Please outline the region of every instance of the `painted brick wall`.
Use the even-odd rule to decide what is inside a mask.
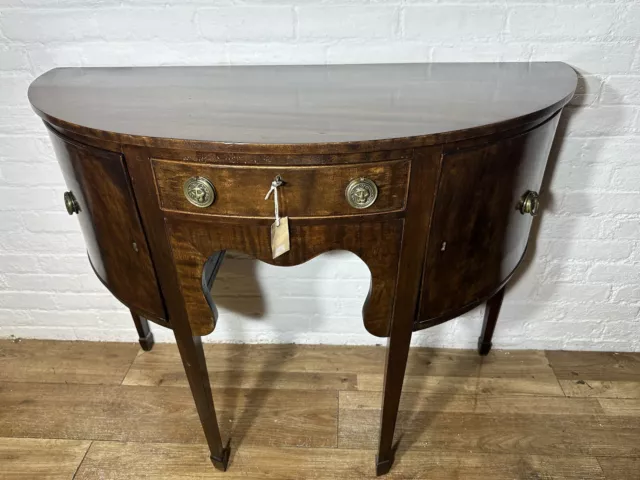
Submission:
[[[566,138],[554,153],[547,177],[547,201],[527,267],[509,290],[494,342],[499,347],[640,350],[640,7],[636,1],[538,0],[441,0],[333,0],[235,0],[182,2],[171,0],[0,0],[0,336],[133,341],[136,336],[126,309],[110,296],[90,271],[76,219],[67,216],[62,205],[63,181],[41,122],[29,109],[26,97],[27,86],[38,74],[57,66],[251,64],[563,60],[581,73],[579,92],[561,124]],[[215,292],[221,307],[220,327],[210,339],[216,341],[339,343],[380,343],[361,326],[360,310],[368,288],[368,269],[352,254],[334,251],[297,268],[279,269],[239,257],[226,262]],[[480,328],[481,308],[459,320],[414,335],[415,344],[473,347]],[[155,328],[157,339],[172,339],[161,327]]]

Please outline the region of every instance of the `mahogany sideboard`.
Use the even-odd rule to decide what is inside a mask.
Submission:
[[[214,465],[226,470],[230,451],[219,430],[200,337],[212,333],[219,317],[210,291],[227,249],[238,250],[275,266],[296,266],[328,250],[343,249],[357,254],[371,271],[371,286],[361,314],[368,333],[388,339],[376,473],[388,473],[394,458],[394,430],[412,332],[445,322],[487,301],[487,307],[478,345],[480,355],[488,353],[506,284],[521,261],[527,246],[532,218],[540,209],[538,193],[561,111],[574,94],[577,74],[564,63],[482,63],[474,64],[437,64],[119,68],[60,68],[38,77],[29,88],[29,101],[47,127],[68,188],[64,201],[69,214],[77,214],[94,271],[107,288],[130,309],[144,350],[153,346],[148,320],[173,329]]]

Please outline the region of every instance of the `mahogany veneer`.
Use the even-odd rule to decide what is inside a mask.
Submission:
[[[489,300],[478,351],[488,353],[506,283],[524,256],[543,174],[561,111],[575,91],[576,73],[563,63],[115,68],[72,68],[51,70],[34,81],[29,90],[30,103],[48,127],[69,191],[65,199],[69,213],[78,213],[92,266],[100,279],[131,311],[144,349],[154,344],[146,319],[173,329],[214,464],[226,470],[230,448],[220,437],[200,336],[213,332],[218,316],[210,290],[227,249],[239,250],[274,265],[295,266],[331,249],[344,249],[356,253],[371,269],[371,288],[363,309],[364,327],[375,336],[389,337],[376,472],[385,474],[393,463],[393,435],[412,331],[443,322]],[[274,202],[263,198],[276,174],[285,182],[278,190],[281,215],[289,217],[290,250],[273,260],[270,239]],[[199,185],[194,191],[185,186],[191,178]],[[344,194],[355,183],[355,191]]]

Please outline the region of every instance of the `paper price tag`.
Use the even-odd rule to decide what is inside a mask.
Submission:
[[[271,226],[271,240],[272,258],[274,259],[289,251],[290,249],[290,237],[289,232],[288,217],[283,217],[279,219],[279,226],[276,220]]]

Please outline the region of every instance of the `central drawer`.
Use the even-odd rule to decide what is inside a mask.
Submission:
[[[404,209],[407,195],[410,160],[406,159],[383,162],[322,166],[277,167],[213,165],[167,160],[152,159],[159,200],[162,209],[212,215],[252,217],[274,217],[274,201],[272,196],[264,200],[274,178],[279,175],[284,183],[278,189],[280,215],[294,217],[335,216],[356,215],[397,211]],[[185,185],[195,180],[207,180],[214,190],[213,201],[210,205],[202,207],[193,204],[185,195]],[[346,191],[349,186],[371,185],[371,181],[376,187],[360,193],[370,198],[376,193],[375,201],[365,208],[358,208],[351,205],[347,198]]]

